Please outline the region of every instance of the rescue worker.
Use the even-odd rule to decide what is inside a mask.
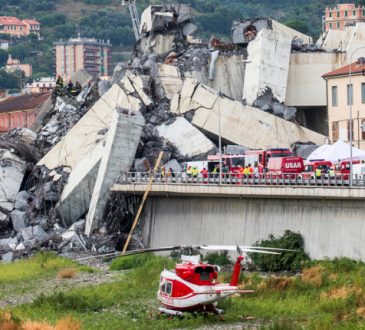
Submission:
[[[192,167],[189,165],[187,168],[186,172],[188,177],[191,177],[192,175]]]
[[[203,183],[206,184],[208,183],[208,174],[209,174],[208,170],[204,167],[200,172],[202,176],[203,179]]]
[[[166,175],[166,171],[164,166],[162,166],[161,169],[161,178],[164,179]]]
[[[250,168],[249,170],[248,164],[244,169],[243,171],[244,177],[248,177],[250,173]]]
[[[199,172],[198,168],[195,166],[193,167],[192,168],[192,176],[195,178],[198,176]]]
[[[64,86],[64,83],[62,77],[59,75],[58,75],[56,83],[56,87],[61,88],[65,87]]]
[[[317,179],[320,179],[321,177],[322,172],[321,167],[322,166],[318,166],[315,171],[315,175]]]
[[[248,164],[249,173],[250,175],[253,174],[254,171],[251,165],[252,164]]]
[[[67,87],[68,92],[72,92],[70,91],[72,90],[74,86],[71,80],[69,80],[69,82],[67,86]]]
[[[329,171],[329,175],[331,178],[335,177],[335,175],[334,166],[331,166]]]

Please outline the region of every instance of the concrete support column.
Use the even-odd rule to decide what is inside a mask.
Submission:
[[[90,204],[89,211],[86,218],[86,225],[85,232],[88,236],[92,233],[93,229],[97,228],[98,223],[102,220],[109,195],[110,186],[114,183],[123,171],[128,171],[132,165],[140,139],[143,127],[145,123],[143,116],[140,112],[130,111],[123,109],[118,109],[113,115],[112,121],[109,129],[108,136],[101,160],[99,169]]]

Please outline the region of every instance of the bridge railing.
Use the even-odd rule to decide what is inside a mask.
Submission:
[[[222,174],[220,179],[217,173],[190,175],[185,172],[169,174],[142,172],[125,172],[118,178],[117,183],[123,184],[127,184],[131,183],[136,184],[147,184],[152,175],[154,184],[196,184],[219,185],[219,184],[228,185],[234,184],[239,185],[285,185],[308,186],[349,186],[349,175],[340,175],[330,176],[327,174],[323,174],[320,176],[309,175],[305,173],[297,174],[273,174],[245,175],[233,173]],[[365,176],[353,175],[353,186],[360,187],[365,187]]]

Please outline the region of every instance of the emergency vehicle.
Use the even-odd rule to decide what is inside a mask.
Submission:
[[[272,149],[262,150],[263,149],[248,150],[245,152],[245,156],[246,164],[250,164],[253,166],[256,164],[258,164],[259,171],[262,172],[268,167],[269,160],[272,158],[277,158],[290,156],[294,156],[294,154],[290,149],[286,148],[270,148]]]
[[[348,160],[344,160],[340,162],[339,162],[334,165],[334,169],[335,173],[337,179],[347,180],[349,179],[350,169],[350,161]],[[360,160],[353,160],[352,162],[353,166],[357,164],[360,164]]]
[[[235,155],[221,154],[222,160],[222,165],[223,167],[225,163],[229,168],[230,173],[234,173],[238,171],[239,167],[244,167],[245,165],[245,155],[241,154]],[[209,172],[213,172],[212,171],[216,165],[219,165],[219,154],[215,154],[217,155],[208,155],[208,164],[209,162],[208,168]],[[247,160],[246,163],[247,165]]]
[[[294,156],[290,156],[286,157],[275,157],[269,158],[267,169],[268,169],[267,174],[268,177],[277,178],[275,177],[284,178],[295,178],[296,176],[304,171],[304,163],[302,157]]]
[[[305,163],[305,166],[304,171],[301,176],[303,180],[314,179],[316,175],[316,170],[319,168],[321,168],[321,174],[326,174],[332,165],[332,162],[330,161],[311,161],[313,162],[309,162]]]
[[[365,180],[365,163],[360,163],[358,164],[354,164],[353,167],[353,173],[354,179],[361,180]]]

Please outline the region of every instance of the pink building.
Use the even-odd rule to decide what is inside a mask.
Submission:
[[[323,31],[334,30],[344,30],[348,26],[352,26],[356,25],[356,23],[365,21],[365,6],[357,6],[354,4],[339,4],[335,7],[326,7],[325,11],[325,15],[323,17]]]
[[[26,127],[29,128],[33,124],[35,120],[40,107],[51,95],[51,93],[42,93],[38,94],[33,94],[23,95],[15,97],[12,96],[5,99],[4,101],[0,102],[0,132],[8,131],[14,128]]]

